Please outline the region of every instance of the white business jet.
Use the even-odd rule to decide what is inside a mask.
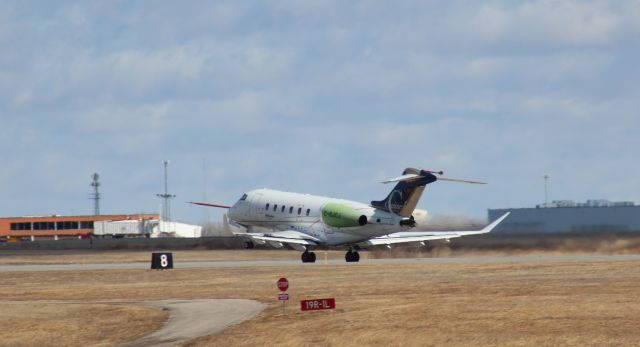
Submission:
[[[260,189],[247,192],[232,206],[219,205],[201,202],[191,202],[194,204],[229,209],[228,214],[223,215],[224,229],[250,239],[246,244],[247,248],[253,248],[254,244],[267,244],[279,248],[287,245],[302,252],[301,259],[303,263],[314,263],[317,257],[312,250],[317,246],[345,246],[348,250],[345,256],[346,262],[358,262],[360,257],[357,250],[371,246],[401,243],[417,243],[424,245],[425,241],[454,238],[469,235],[488,233],[507,217],[508,212],[480,231],[444,231],[410,232],[405,231],[417,226],[412,214],[427,184],[439,181],[446,181],[479,184],[485,183],[442,177],[443,173],[411,168],[406,168],[401,176],[382,182],[384,183],[397,183],[386,199],[368,204],[347,200],[304,194],[286,192],[268,189]],[[230,225],[246,231],[242,232],[232,232]]]

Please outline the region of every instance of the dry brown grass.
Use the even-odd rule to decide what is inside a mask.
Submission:
[[[37,303],[9,303],[3,302],[0,318],[0,345],[5,346],[109,346],[124,342],[144,336],[160,328],[166,319],[167,313],[151,308],[136,306],[96,304],[56,303],[49,302]]]
[[[499,345],[522,346],[557,345],[595,346],[608,345],[634,345],[640,338],[640,261],[619,260],[586,262],[563,260],[476,264],[436,264],[424,259],[411,264],[368,265],[364,264],[324,265],[299,265],[283,267],[188,269],[178,269],[161,272],[146,270],[65,271],[40,273],[0,273],[0,297],[6,300],[38,299],[43,300],[59,299],[64,300],[204,298],[242,298],[259,300],[269,304],[268,309],[255,318],[215,335],[201,338],[184,344],[190,346],[248,346],[263,345],[296,346],[362,346]],[[337,310],[325,312],[300,312],[298,308],[300,298],[336,297]],[[288,315],[281,316],[275,281],[282,276],[289,277],[291,298]],[[30,324],[43,324],[41,320],[35,319]],[[45,339],[49,331],[39,330]]]

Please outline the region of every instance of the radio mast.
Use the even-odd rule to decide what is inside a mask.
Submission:
[[[159,197],[163,199],[163,210],[162,221],[171,221],[170,212],[170,199],[174,198],[177,196],[168,193],[168,167],[170,161],[166,160],[163,162],[164,166],[164,194],[155,194]]]

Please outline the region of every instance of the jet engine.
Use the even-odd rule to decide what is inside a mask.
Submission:
[[[359,211],[349,206],[330,202],[322,207],[322,219],[325,224],[332,227],[342,228],[343,227],[354,227],[366,225],[368,221],[366,216]]]

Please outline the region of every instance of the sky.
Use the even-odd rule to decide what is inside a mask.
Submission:
[[[370,202],[384,198],[392,187],[379,182],[400,175],[406,166],[445,171],[446,176],[486,181],[482,186],[437,182],[429,186],[418,206],[434,215],[457,215],[486,219],[487,208],[530,207],[544,202],[544,175],[549,175],[549,200],[583,200],[595,198],[640,202],[640,68],[640,1],[633,1],[278,1],[1,1],[0,8],[0,216],[92,214],[91,174],[100,173],[101,213],[160,213],[163,188],[163,160],[169,160],[169,192],[176,195],[171,204],[171,218],[194,224],[220,220],[222,211],[189,205],[188,200],[232,204],[246,191],[263,187]]]

